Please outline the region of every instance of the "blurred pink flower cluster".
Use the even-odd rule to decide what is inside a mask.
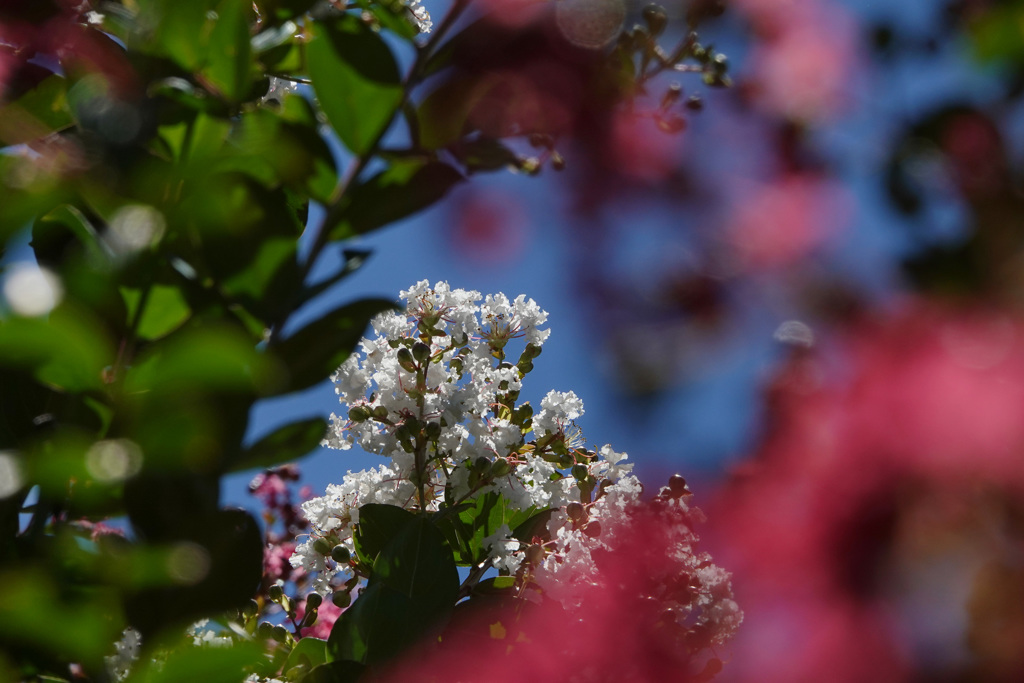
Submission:
[[[1011,597],[991,576],[1009,585],[1022,578],[1018,558],[1024,547],[1020,500],[1024,479],[1024,322],[1014,315],[990,310],[952,310],[922,302],[904,302],[897,310],[857,322],[840,334],[831,351],[796,350],[768,389],[768,432],[754,459],[724,487],[709,512],[720,558],[735,571],[736,594],[749,616],[733,645],[732,663],[725,668],[724,680],[793,681],[906,681],[938,672],[1017,681],[1024,670],[1019,647],[1002,647],[986,635],[1023,632],[1024,603],[993,601],[993,592]]]

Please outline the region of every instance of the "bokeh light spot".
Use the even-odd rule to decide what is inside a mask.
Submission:
[[[23,479],[20,466],[17,458],[11,451],[0,451],[0,498],[6,498],[12,495],[22,487]]]
[[[605,46],[617,37],[622,27],[626,14],[626,8],[623,0],[559,0],[556,4],[556,22],[564,37],[573,44],[588,49],[597,49]]]
[[[96,480],[107,483],[114,483],[125,480],[137,473],[141,468],[143,459],[141,449],[132,441],[124,439],[98,441],[86,453],[86,466],[89,472]]]
[[[15,313],[29,317],[46,315],[61,302],[64,292],[60,278],[49,270],[33,264],[21,263],[13,265],[4,281],[3,292],[9,306]]]

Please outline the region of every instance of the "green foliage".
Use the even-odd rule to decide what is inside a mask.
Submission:
[[[345,15],[333,24],[317,24],[314,29],[314,38],[308,47],[309,69],[314,88],[326,115],[341,139],[352,152],[358,155],[366,154],[379,140],[390,123],[403,98],[403,90],[397,65],[391,52],[380,36],[353,15]]]
[[[256,400],[308,388],[326,379],[354,349],[372,316],[394,305],[386,299],[350,300],[295,330],[293,314],[357,270],[369,254],[346,250],[344,265],[314,284],[308,278],[327,245],[391,225],[433,206],[469,173],[524,165],[509,146],[473,127],[471,111],[483,92],[480,80],[457,76],[456,56],[483,27],[479,21],[447,36],[467,3],[459,0],[429,40],[422,40],[403,2],[362,0],[349,12],[308,0],[124,0],[98,4],[102,22],[52,3],[15,3],[3,16],[20,29],[12,35],[0,111],[1,253],[8,242],[29,232],[36,261],[61,284],[52,305],[39,312],[0,309],[0,454],[7,479],[0,479],[0,573],[7,591],[0,612],[0,669],[6,661],[16,678],[68,679],[74,662],[96,679],[123,628],[131,624],[154,643],[202,616],[235,620],[261,582],[263,546],[258,523],[247,512],[222,508],[219,489],[223,474],[298,459],[318,445],[326,424],[319,416],[281,427],[250,446],[243,443]],[[354,558],[369,584],[339,622],[327,644],[307,638],[266,666],[297,681],[350,681],[441,627],[461,593],[455,563],[470,567],[486,559],[481,540],[505,523],[518,532],[529,522],[492,494],[431,518],[382,505],[362,508]],[[237,680],[238,668],[259,658],[259,648],[240,645],[222,650],[174,646],[164,666],[141,666],[131,681]],[[113,517],[130,525],[128,537],[91,533],[91,523]],[[409,149],[383,149],[384,135],[405,124]],[[351,155],[342,166],[322,132],[323,120]],[[425,99],[417,89],[429,75],[440,83]],[[308,222],[313,202],[327,209],[321,224]],[[299,238],[306,233],[312,246],[300,256]]]
[[[334,660],[349,660],[369,665],[387,662],[440,627],[454,607],[459,590],[459,579],[452,553],[443,535],[428,517],[392,506],[371,504],[361,507],[356,541],[359,558],[365,562],[373,558],[367,586],[353,606],[342,614],[332,630],[327,646]]]

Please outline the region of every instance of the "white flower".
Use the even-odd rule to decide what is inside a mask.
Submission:
[[[128,627],[124,631],[120,640],[114,644],[115,654],[104,658],[110,677],[118,681],[123,680],[129,675],[132,664],[139,658],[141,647],[141,633],[134,628]]]
[[[485,495],[500,494],[509,512],[549,511],[542,556],[523,564],[537,540],[522,545],[504,523],[481,541],[486,560],[503,575],[516,575],[521,597],[529,598],[538,588],[570,610],[579,605],[587,590],[602,584],[594,554],[627,546],[634,531],[629,522],[641,508],[642,487],[625,455],[608,445],[591,451],[575,421],[584,416],[584,403],[573,391],[548,391],[537,414],[514,401],[549,331],[541,328],[548,316],[532,299],[451,288],[447,283],[422,280],[400,294],[407,302],[403,313],[386,312],[373,319],[374,338],[364,340],[333,376],[344,415],[331,415],[331,429],[323,444],[340,450],[357,446],[386,460],[377,467],[345,475],[340,484],[329,484],[324,496],[307,501],[301,507],[312,528],[310,537],[297,547],[290,563],[314,574],[314,590],[327,596],[340,573],[350,575],[350,567],[330,559],[330,549],[339,544],[354,552],[353,539],[361,505],[376,503],[436,512],[442,500],[470,503]],[[743,618],[731,595],[730,575],[713,564],[707,553],[698,553],[691,523],[700,520],[699,510],[689,508],[685,498],[662,497],[657,509],[669,522],[657,543],[659,553],[664,542],[664,562],[654,566],[665,589],[641,598],[662,601],[684,628],[706,627],[714,643],[723,642]],[[681,574],[687,576],[686,592],[671,593]]]
[[[421,33],[428,33],[432,30],[433,23],[428,11],[420,5],[420,0],[407,0],[406,4],[414,19],[414,22]]]

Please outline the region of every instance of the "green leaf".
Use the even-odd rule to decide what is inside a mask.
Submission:
[[[299,640],[290,653],[282,668],[282,672],[286,677],[289,670],[297,666],[304,666],[308,669],[312,669],[326,663],[327,659],[327,641],[311,637],[306,637]]]
[[[261,439],[243,452],[229,470],[234,471],[255,468],[266,468],[301,458],[317,447],[323,438],[327,428],[327,422],[321,418],[313,418],[281,427]]]
[[[532,517],[536,509],[532,507],[521,511],[511,504],[498,492],[492,491],[477,497],[471,501],[472,505],[460,511],[458,517],[465,534],[463,542],[468,553],[468,563],[477,564],[487,558],[488,550],[483,545],[483,539],[493,534],[503,525],[514,531],[518,526]]]
[[[45,78],[31,89],[13,101],[0,107],[0,142],[4,145],[15,145],[35,140],[72,125],[73,121],[68,107],[66,79],[56,74]]]
[[[245,669],[263,656],[262,647],[256,642],[245,642],[222,648],[200,647],[188,647],[173,651],[167,658],[140,665],[138,674],[133,674],[127,679],[128,683],[180,683],[186,681],[201,681],[205,683],[239,683]]]
[[[453,608],[459,591],[459,577],[452,555],[443,535],[426,516],[418,515],[405,525],[399,534],[391,540],[377,556],[373,564],[370,585],[384,584],[408,596],[415,604],[416,609],[425,625],[434,622]]]
[[[363,299],[336,309],[318,320],[299,330],[273,348],[276,353],[287,365],[290,376],[286,391],[298,391],[312,386],[325,379],[338,368],[354,349],[360,340],[371,318],[378,313],[395,308],[394,302],[382,299]]]
[[[342,613],[332,629],[328,642],[328,650],[334,660],[349,660],[369,665],[383,663],[400,655],[415,643],[420,632],[419,625],[412,617],[415,613],[414,602],[407,596],[381,582],[365,589],[350,607]]]
[[[183,330],[160,343],[149,347],[129,372],[126,387],[127,392],[153,392],[168,395],[183,391],[192,392],[197,390],[266,393],[281,385],[281,369],[269,355],[257,352],[245,335],[231,327],[206,326]]]
[[[357,0],[357,4],[365,11],[370,12],[378,21],[382,27],[391,31],[405,39],[410,40],[420,33],[412,21],[408,5],[400,0],[388,0],[371,2],[367,0]]]
[[[427,208],[445,196],[449,190],[464,179],[453,167],[440,162],[408,161],[394,161],[390,167],[351,190],[348,201],[341,214],[341,221],[331,228],[330,236],[332,240],[345,239],[354,235],[364,234]]]
[[[498,140],[487,137],[480,138],[459,144],[454,147],[453,151],[470,172],[479,171],[491,171],[504,169],[510,167],[518,167],[519,159],[514,153]]]
[[[550,540],[550,535],[547,529],[547,524],[554,510],[549,509],[534,513],[524,520],[515,526],[511,526],[513,533],[513,537],[525,544],[531,544],[535,537],[546,541]]]
[[[129,319],[134,319],[139,313],[138,309],[140,305],[144,306],[135,333],[140,339],[153,340],[163,337],[181,326],[191,315],[191,310],[180,288],[157,284],[153,284],[144,298],[142,290],[124,287],[120,290],[127,308]]]
[[[484,92],[478,82],[468,77],[459,77],[444,82],[428,95],[420,105],[417,114],[419,125],[420,144],[423,148],[431,150],[444,148],[459,139],[468,132],[468,121],[470,112]]]
[[[112,594],[94,590],[87,600],[71,600],[67,584],[50,581],[46,568],[19,564],[17,570],[9,570],[0,576],[0,581],[4,587],[4,598],[0,603],[0,637],[15,651],[21,648],[61,652],[74,661],[82,662],[91,667],[102,667],[102,659],[111,643],[118,639],[123,623],[116,611]]]
[[[235,102],[241,101],[249,89],[251,58],[248,9],[245,3],[238,0],[224,0],[217,5],[216,12],[217,18],[209,35],[209,43],[204,74],[212,84],[229,100]]]
[[[346,14],[333,24],[318,22],[313,25],[314,38],[309,44],[307,54],[309,73],[317,97],[328,119],[342,141],[354,154],[362,155],[368,152],[389,125],[403,98],[403,91],[398,68],[391,50],[379,35],[354,15]]]
[[[333,275],[322,281],[304,288],[300,300],[306,302],[322,293],[335,284],[341,281],[360,268],[372,254],[371,250],[351,249],[344,249],[343,253],[344,263],[343,267]]]
[[[115,355],[112,343],[105,332],[91,316],[64,305],[53,310],[47,320],[15,317],[0,322],[0,363],[8,366],[33,369],[40,382],[72,392],[103,389],[103,369],[114,362]]]
[[[357,555],[361,561],[367,564],[372,564],[385,546],[398,536],[401,531],[415,519],[415,515],[407,510],[392,505],[380,504],[367,504],[359,507],[359,521],[355,528],[354,541]]]
[[[1017,1],[997,4],[980,13],[969,22],[969,32],[976,57],[981,61],[992,61],[1005,60],[1019,63],[1024,60],[1024,2]]]

